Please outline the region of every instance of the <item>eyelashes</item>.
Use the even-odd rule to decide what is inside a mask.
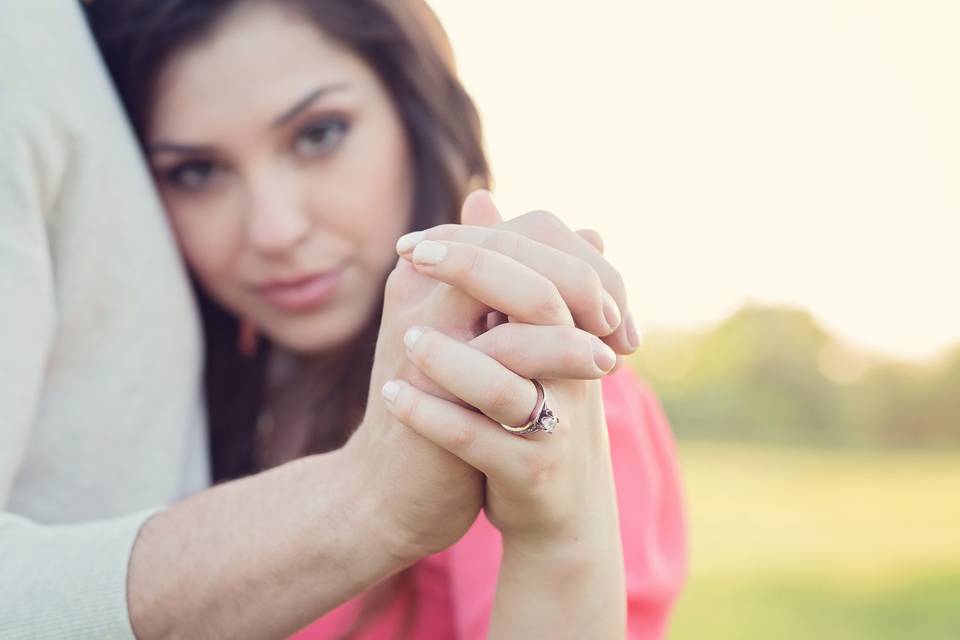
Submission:
[[[312,121],[296,130],[289,150],[297,157],[307,160],[318,159],[328,156],[337,150],[350,130],[350,122],[343,116],[329,116]],[[215,159],[196,158],[181,162],[167,169],[158,172],[163,182],[173,188],[186,193],[198,193],[210,189],[227,173],[227,167]]]
[[[192,160],[177,165],[163,172],[163,177],[166,182],[179,189],[186,191],[200,191],[209,186],[219,174],[219,169],[214,162],[205,160]]]
[[[295,152],[306,157],[312,157],[325,155],[337,148],[349,130],[349,124],[344,118],[326,118],[311,123],[299,129],[295,137],[293,145]]]

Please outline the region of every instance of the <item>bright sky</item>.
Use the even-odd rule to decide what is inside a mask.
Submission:
[[[960,340],[960,34],[960,3],[955,0],[595,0],[589,3],[560,0],[431,0],[452,38],[464,80],[481,108],[497,183],[497,201],[510,216],[535,208],[551,209],[575,227],[596,227],[605,237],[610,258],[626,276],[636,313],[644,326],[697,327],[718,320],[748,300],[790,303],[810,309],[829,329],[865,347],[898,356],[924,357]]]

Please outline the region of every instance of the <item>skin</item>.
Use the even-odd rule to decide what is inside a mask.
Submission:
[[[556,637],[561,638],[618,638],[626,634],[625,579],[613,473],[600,385],[592,376],[552,376],[542,355],[531,362],[517,344],[542,354],[557,350],[548,345],[563,344],[565,338],[545,339],[547,331],[573,330],[574,321],[567,310],[590,299],[576,294],[592,288],[580,282],[569,255],[557,256],[551,247],[500,231],[464,227],[429,230],[408,255],[416,271],[468,291],[490,289],[505,297],[500,308],[514,319],[480,335],[467,345],[432,327],[414,326],[403,336],[408,357],[420,371],[454,398],[447,400],[403,380],[388,381],[381,392],[392,414],[421,435],[483,472],[486,478],[484,508],[490,520],[502,533],[504,552],[490,629],[492,638]],[[529,378],[541,379],[548,404],[562,420],[556,432],[520,438],[498,428],[498,423],[523,424],[536,397]],[[615,354],[597,349],[593,342],[594,365],[605,371],[615,364]],[[481,244],[427,238],[444,235],[462,240],[479,235],[487,238]],[[555,283],[543,276],[559,268],[567,273]],[[510,286],[494,284],[509,269]],[[553,240],[571,237],[558,226]],[[516,257],[522,255],[528,268],[516,268]],[[490,346],[513,344],[500,352]],[[501,253],[485,247],[508,247]],[[511,307],[511,301],[523,301],[523,306]],[[479,408],[481,415],[463,406]]]
[[[403,125],[384,87],[365,64],[304,20],[265,6],[250,6],[227,17],[215,36],[179,53],[161,75],[147,136],[151,165],[184,256],[210,295],[290,350],[319,353],[350,340],[366,322],[380,298],[385,277],[395,263],[394,242],[410,225],[413,182],[409,149]],[[263,286],[323,273],[339,273],[335,293],[329,301],[295,310],[277,308],[263,292]]]
[[[362,425],[344,448],[328,454],[306,457],[261,474],[203,491],[148,520],[135,544],[130,563],[128,598],[132,625],[138,638],[221,637],[272,638],[286,636],[388,576],[457,541],[471,525],[484,501],[483,477],[442,437],[471,427],[458,416],[443,424],[426,425],[411,408],[418,404],[401,398],[399,402],[370,402]],[[487,273],[448,273],[445,284],[418,272],[409,263],[401,262],[388,278],[382,326],[372,373],[372,393],[392,379],[433,393],[425,395],[437,402],[454,398],[432,382],[407,355],[403,337],[410,326],[431,326],[469,341],[469,346],[528,377],[595,378],[603,375],[594,361],[597,338],[573,326],[530,326],[524,336],[535,346],[525,353],[514,349],[516,341],[497,337],[517,328],[508,324],[484,333],[479,324],[496,300],[515,308],[523,299],[506,299]],[[625,614],[618,532],[612,529],[608,486],[607,500],[599,499],[594,534],[578,542],[558,538],[544,546],[547,528],[525,539],[505,536],[503,557],[491,637],[521,637],[524,630],[550,631],[550,637],[585,637],[580,631],[591,629],[590,637],[621,637]],[[569,241],[563,232],[543,237],[553,245]],[[521,265],[515,275],[531,280],[540,275]],[[563,332],[564,349],[557,349],[557,331]],[[533,315],[532,322],[547,322],[549,317]],[[391,418],[400,414],[411,429]],[[497,521],[503,527],[511,516]]]
[[[408,143],[395,109],[373,73],[361,61],[301,19],[264,4],[250,4],[229,15],[212,36],[178,53],[161,76],[148,133],[151,165],[185,257],[209,294],[290,351],[318,353],[337,348],[364,326],[388,279],[370,398],[392,379],[405,386],[393,400],[371,402],[356,434],[341,451],[301,459],[265,473],[206,491],[150,519],[133,550],[129,587],[132,621],[139,637],[275,637],[288,634],[394,572],[459,540],[483,506],[504,535],[504,558],[494,616],[494,638],[532,631],[563,637],[589,629],[594,637],[616,637],[624,625],[622,566],[599,385],[573,381],[598,379],[614,365],[615,355],[595,336],[611,336],[622,343],[625,300],[618,277],[591,243],[542,213],[503,223],[485,193],[467,200],[460,251],[484,251],[485,259],[451,273],[416,260],[395,262],[394,241],[409,227],[412,184]],[[479,426],[464,414],[466,403],[513,425],[524,422],[532,404],[530,377],[561,379],[549,387],[549,398],[582,439],[562,434],[547,444],[497,431],[491,449],[513,457],[509,464],[552,465],[554,491],[535,490],[515,468],[493,469],[455,445]],[[466,351],[437,347],[434,364],[487,362],[485,379],[507,394],[474,397],[463,390],[478,383],[474,368],[433,367],[403,340],[413,326],[430,327]],[[293,310],[276,305],[263,286],[336,272],[336,291],[318,304]],[[520,321],[484,331],[490,311]],[[576,508],[587,494],[596,505],[589,518]],[[431,230],[439,240],[451,229]],[[400,254],[412,260],[417,248]]]

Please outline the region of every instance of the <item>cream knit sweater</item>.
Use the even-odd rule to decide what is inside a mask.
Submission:
[[[208,484],[202,400],[200,392],[201,343],[195,310],[183,268],[132,137],[87,30],[77,0],[1,0],[0,5],[0,507],[0,638],[132,638],[125,593],[129,555],[140,526],[156,510]]]

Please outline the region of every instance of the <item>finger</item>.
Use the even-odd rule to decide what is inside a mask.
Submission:
[[[447,329],[459,328],[463,334],[462,339],[468,340],[489,329],[490,307],[461,290],[445,284],[417,271],[411,262],[398,257],[399,264],[388,276],[384,290],[384,309],[401,310],[397,330],[401,331],[415,323],[426,324]]]
[[[572,316],[576,325],[595,335],[602,336],[610,335],[622,323],[618,303],[605,289],[595,269],[584,260],[516,233],[504,230],[462,225],[442,225],[417,234],[410,234],[398,241],[398,249],[403,257],[411,260],[417,246],[424,241],[454,241],[487,249],[504,255],[525,265],[554,284]]]
[[[617,363],[617,356],[612,349],[595,336],[576,328],[561,326],[541,326],[517,323],[501,324],[471,340],[469,346],[496,360],[505,367],[525,379],[566,379],[589,380],[601,378],[612,370]]]
[[[506,432],[495,422],[481,414],[446,400],[440,399],[400,380],[392,380],[383,385],[382,394],[389,412],[399,421],[430,441],[453,454],[489,477],[504,479],[511,476],[511,465],[517,456],[513,453],[538,444]]]
[[[537,393],[533,384],[485,354],[438,331],[422,327],[413,327],[403,336],[409,358],[430,379],[445,390],[499,423],[515,426],[526,424],[537,402]]]
[[[592,229],[582,229],[575,232],[579,235],[598,251],[599,253],[603,254],[605,246],[601,235],[596,231]]]
[[[493,227],[503,222],[503,218],[493,200],[491,192],[484,190],[478,190],[469,194],[465,200],[461,210],[461,223],[465,225],[471,225],[483,227]]]
[[[604,337],[604,341],[617,352],[626,355],[634,352],[640,343],[640,337],[633,315],[629,310],[626,291],[622,276],[589,241],[572,232],[555,216],[547,212],[538,211],[529,213],[504,223],[497,228],[510,231],[526,236],[585,261],[593,268],[600,279],[604,289],[612,296],[618,307],[623,321],[613,333]]]
[[[411,257],[415,267],[421,273],[448,284],[504,314],[523,322],[550,325],[554,324],[573,325],[574,320],[567,305],[554,283],[526,265],[501,253],[466,243],[452,242],[423,241],[417,245]]]

